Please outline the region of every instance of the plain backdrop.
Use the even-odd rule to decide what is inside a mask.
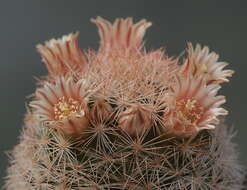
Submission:
[[[0,159],[0,169],[1,179],[5,174],[7,163],[6,151],[11,150],[18,141],[18,137],[23,124],[22,121],[25,110],[25,104],[27,101],[27,96],[34,92],[35,88],[35,83],[34,76],[39,76],[46,75],[46,71],[35,48],[36,44],[41,43],[54,37],[60,37],[65,34],[72,32],[80,31],[80,47],[97,49],[99,40],[95,25],[90,23],[90,18],[94,18],[99,15],[112,21],[117,17],[124,17],[131,16],[137,21],[142,18],[152,21],[153,25],[148,31],[145,38],[147,49],[152,49],[164,46],[169,56],[178,56],[186,47],[186,42],[199,43],[209,46],[211,50],[213,50],[220,54],[220,60],[231,63],[228,68],[234,69],[236,72],[231,80],[230,84],[224,84],[220,93],[226,95],[227,99],[225,106],[229,111],[226,121],[227,125],[234,126],[238,132],[235,140],[240,146],[240,157],[243,164],[247,165],[247,151],[246,147],[247,139],[247,128],[246,123],[247,119],[247,91],[246,87],[247,83],[247,1],[229,0],[170,0],[148,0],[97,0],[0,0],[0,88],[0,145],[1,150]]]

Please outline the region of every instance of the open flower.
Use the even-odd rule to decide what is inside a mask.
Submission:
[[[98,26],[98,27],[100,38],[100,52],[109,53],[109,51],[113,50],[113,49],[122,51],[129,50],[138,50],[141,48],[142,44],[142,39],[145,33],[146,29],[150,26],[151,26],[151,22],[148,22],[144,19],[135,24],[133,24],[132,18],[120,19],[116,19],[116,20],[113,25],[108,21],[100,17],[98,17],[95,19],[90,20]]]
[[[166,97],[167,110],[164,116],[164,125],[168,131],[168,132],[181,137],[186,137],[197,134],[200,130],[205,129],[214,129],[216,125],[219,121],[216,116],[222,115],[226,115],[227,111],[224,109],[219,107],[225,102],[225,96],[215,96],[220,87],[218,84],[206,85],[204,78],[196,78],[189,76],[187,77],[177,76],[176,85],[172,89],[172,95]]]
[[[212,84],[213,83],[218,84],[223,82],[227,82],[230,81],[226,78],[233,76],[231,75],[235,72],[231,70],[223,70],[226,65],[227,67],[228,63],[224,62],[217,62],[219,57],[215,52],[213,52],[209,53],[209,48],[206,46],[202,48],[198,43],[195,48],[194,50],[193,47],[191,43],[189,43],[187,52],[188,54],[184,64],[182,65],[181,70],[182,73],[187,76],[190,75],[197,77],[203,76],[208,84]]]
[[[34,112],[45,125],[48,126],[53,127],[67,135],[76,135],[81,133],[88,125],[88,120],[86,116],[87,112],[86,100],[81,91],[81,88],[84,82],[79,81],[75,83],[70,79],[60,78],[56,78],[55,83],[46,83],[43,88],[39,88],[36,92],[36,99],[30,103],[30,106],[34,108]]]
[[[75,33],[77,34],[71,34],[64,36],[60,39],[50,39],[52,40],[46,42],[45,45],[40,45],[42,44],[37,45],[37,49],[41,56],[47,68],[50,75],[58,76],[62,76],[66,74],[66,73],[70,71],[73,72],[80,71],[83,67],[85,65],[86,61],[85,57],[79,48],[77,44],[77,41],[79,33]]]

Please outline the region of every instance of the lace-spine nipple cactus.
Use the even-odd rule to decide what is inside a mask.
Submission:
[[[189,43],[183,60],[169,57],[163,49],[147,51],[142,40],[146,31],[152,24],[144,19],[134,24],[131,18],[117,19],[113,24],[100,17],[91,20],[98,28],[100,39],[100,46],[98,51],[89,50],[85,51],[80,50],[77,43],[79,33],[70,34],[59,39],[53,39],[42,45],[37,45],[37,49],[48,71],[48,75],[44,78],[40,79],[37,85],[37,90],[30,101],[19,143],[11,153],[5,188],[12,190],[32,190],[49,189],[53,190],[76,189],[102,189],[169,190],[205,190],[210,189],[221,190],[237,190],[242,188],[243,180],[243,172],[238,160],[236,146],[232,141],[233,133],[222,124],[223,116],[228,113],[222,106],[227,99],[218,93],[222,83],[228,82],[234,71],[225,69],[227,63],[218,61],[219,57],[215,52],[210,52],[208,47]]]

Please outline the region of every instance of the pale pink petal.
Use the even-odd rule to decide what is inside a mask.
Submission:
[[[85,57],[79,48],[77,44],[77,40],[79,33],[75,33],[77,34],[70,34],[61,38],[56,40],[54,39],[51,40],[46,42],[45,45],[40,45],[42,44],[37,45],[37,49],[41,56],[43,61],[45,64],[47,68],[50,75],[57,76],[61,76],[65,75],[69,72],[76,72],[82,70],[86,63],[86,61]]]
[[[146,21],[144,19],[133,25],[132,18],[120,19],[116,19],[116,21],[112,24],[106,20],[100,17],[98,17],[95,19],[90,20],[97,25],[100,37],[100,52],[109,53],[114,50],[124,51],[133,50],[138,50],[141,48],[142,44],[142,39],[144,35],[147,28],[151,26],[151,23]]]
[[[224,62],[218,62],[218,60],[219,56],[214,52],[209,52],[209,48],[207,46],[201,47],[198,43],[194,49],[191,43],[189,43],[188,46],[187,52],[188,54],[184,64],[180,67],[180,72],[186,76],[191,75],[195,76],[196,77],[204,77],[208,85],[209,84],[214,84],[212,83],[218,84],[224,82],[229,82],[228,78],[232,76],[233,72],[232,70],[223,70],[228,64]]]

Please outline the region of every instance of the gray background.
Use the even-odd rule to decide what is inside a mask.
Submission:
[[[1,0],[0,5],[0,109],[0,117],[1,121],[0,134],[0,146],[1,150],[0,159],[0,170],[1,178],[5,175],[5,171],[7,163],[7,158],[4,152],[11,149],[18,141],[18,137],[22,124],[22,119],[25,112],[25,108],[26,96],[34,92],[35,88],[35,83],[34,76],[46,75],[46,71],[35,49],[35,45],[53,37],[58,37],[71,32],[80,31],[80,47],[83,48],[91,47],[95,49],[98,47],[98,38],[96,27],[90,23],[89,19],[100,15],[112,21],[117,17],[123,17],[132,16],[137,20],[145,18],[153,22],[153,26],[148,31],[145,38],[147,43],[146,44],[148,48],[157,48],[165,46],[169,55],[174,56],[179,55],[183,51],[186,46],[186,42],[190,41],[194,43],[198,42],[207,45],[213,50],[217,52],[221,55],[220,59],[231,63],[230,68],[236,71],[232,79],[230,84],[225,84],[220,93],[227,96],[227,102],[226,106],[230,112],[227,118],[228,125],[234,125],[238,132],[236,142],[240,144],[241,156],[241,161],[247,165],[247,153],[246,144],[247,142],[246,109],[247,49],[247,14],[246,1],[208,0],[181,0],[177,1],[157,0],[152,1],[132,0],[112,0],[108,1],[98,0],[82,1],[76,0]],[[2,186],[2,179],[0,186]]]

